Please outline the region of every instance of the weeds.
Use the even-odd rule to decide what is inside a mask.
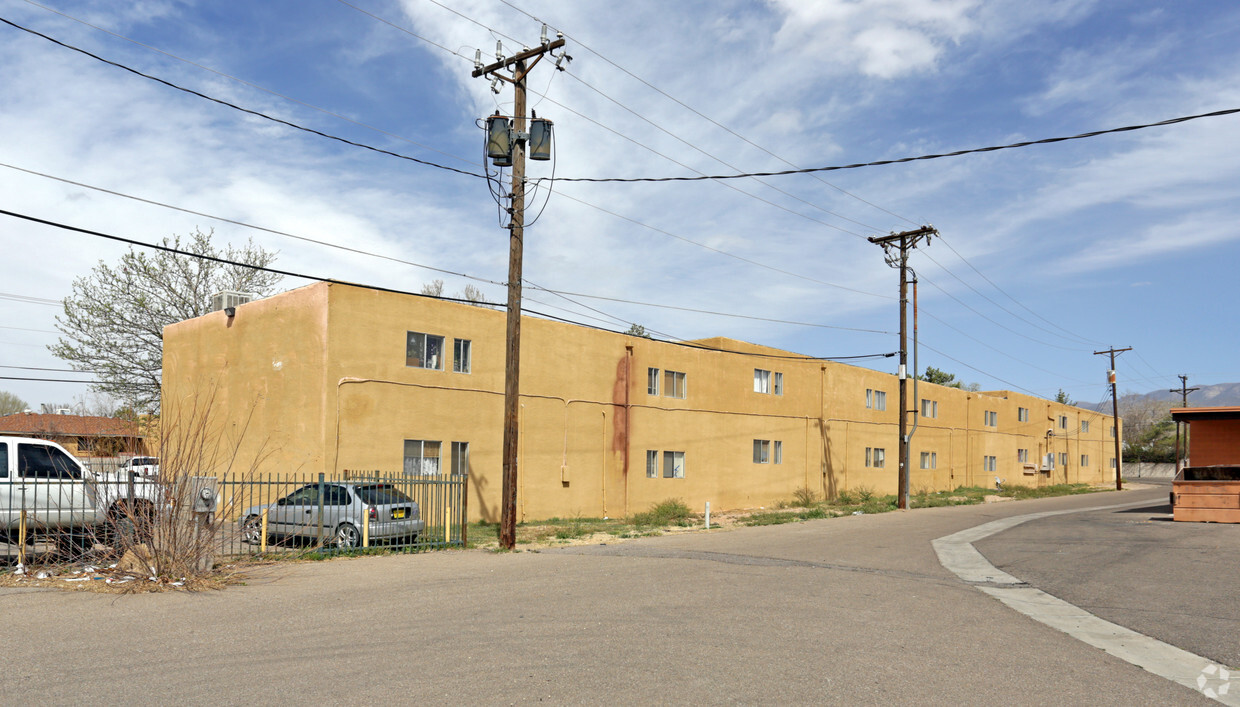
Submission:
[[[687,526],[693,514],[685,503],[680,499],[668,499],[658,504],[649,511],[633,515],[633,524],[639,527],[660,526]]]

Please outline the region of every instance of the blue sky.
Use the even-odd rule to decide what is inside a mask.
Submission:
[[[481,169],[482,135],[474,120],[511,106],[512,92],[470,77],[476,47],[491,61],[499,38],[507,55],[538,41],[542,20],[568,37],[569,72],[538,66],[529,78],[533,108],[556,124],[557,177],[684,176],[848,164],[1064,135],[1240,107],[1240,6],[1228,1],[934,0],[571,3],[486,0],[272,0],[264,3],[151,0],[128,3],[0,0],[0,16],[168,81],[328,133],[476,173]],[[908,164],[755,180],[649,184],[561,183],[532,201],[542,216],[526,231],[526,283],[576,295],[526,291],[528,309],[622,331],[633,321],[667,338],[732,337],[816,356],[853,356],[897,350],[896,274],[866,237],[933,223],[943,235],[913,255],[921,286],[921,366],[934,365],[982,386],[1053,396],[1060,387],[1085,404],[1104,400],[1106,361],[1093,350],[1132,346],[1119,365],[1120,391],[1169,389],[1184,372],[1192,385],[1240,380],[1236,359],[1240,328],[1231,307],[1240,242],[1240,115],[1077,141]],[[219,242],[253,241],[280,252],[279,267],[411,291],[440,276],[450,294],[470,283],[503,302],[508,243],[484,181],[355,148],[289,129],[150,82],[10,27],[0,25],[0,69],[6,77],[0,116],[0,202],[9,210],[151,242],[170,234],[214,227]],[[4,217],[0,294],[59,301],[98,260],[116,261],[124,247]],[[54,341],[56,307],[8,298],[0,316],[0,355],[8,366],[64,367],[43,348]],[[10,168],[37,171],[178,206],[473,276],[470,280],[293,240],[71,186]],[[34,403],[74,401],[86,393],[82,385],[5,380],[1,386]],[[551,176],[551,164],[534,164],[530,176]],[[863,364],[894,372],[894,358]],[[614,300],[740,315],[721,316]]]

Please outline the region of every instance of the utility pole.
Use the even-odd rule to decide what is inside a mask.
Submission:
[[[481,66],[479,49],[472,77],[489,76],[493,79],[492,90],[496,91],[496,81],[503,81],[514,85],[514,112],[511,125],[506,117],[497,115],[488,120],[488,155],[500,166],[511,166],[510,247],[506,325],[505,407],[504,414],[500,541],[500,546],[511,551],[516,545],[516,503],[518,472],[520,328],[521,324],[522,278],[526,142],[532,138],[526,130],[526,76],[543,56],[565,45],[562,35],[548,42],[544,25],[542,43],[534,49],[526,48],[512,57],[504,57],[497,45],[497,61],[487,66]],[[560,61],[570,58],[562,53],[557,58],[556,68],[562,69]],[[550,131],[549,121],[542,121],[545,125],[548,150]],[[499,73],[508,70],[510,75]]]
[[[878,237],[869,237],[869,242],[883,246],[887,264],[900,270],[900,288],[899,403],[899,429],[898,456],[899,469],[897,502],[899,509],[909,508],[909,444],[908,423],[909,405],[907,395],[907,352],[908,255],[923,237],[929,246],[931,236],[940,235],[933,226],[927,225],[917,229]]]
[[[1174,393],[1180,393],[1182,397],[1182,407],[1187,407],[1187,396],[1190,393],[1200,389],[1196,387],[1191,388],[1187,387],[1187,375],[1177,375],[1181,382],[1181,389],[1170,389],[1169,392]],[[1176,449],[1175,466],[1177,477],[1180,470],[1181,454],[1181,428],[1183,422],[1176,420]],[[1187,445],[1187,430],[1185,430],[1185,448]]]
[[[1116,390],[1115,354],[1133,350],[1129,347],[1118,349],[1112,347],[1108,350],[1094,352],[1094,355],[1110,354],[1110,368],[1108,372],[1108,380],[1110,384],[1113,404],[1113,417],[1114,443],[1116,470],[1116,490],[1122,490],[1122,459],[1120,429],[1118,423],[1118,401]]]

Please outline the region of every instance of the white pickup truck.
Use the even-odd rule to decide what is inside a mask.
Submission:
[[[163,490],[157,479],[136,477],[132,474],[97,475],[90,472],[61,446],[51,441],[18,437],[0,437],[0,531],[15,540],[24,513],[27,529],[35,531],[67,531],[74,533],[100,527],[122,516],[129,508],[130,514],[154,511],[162,502]]]

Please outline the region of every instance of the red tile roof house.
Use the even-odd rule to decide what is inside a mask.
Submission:
[[[0,435],[30,437],[54,441],[79,458],[88,461],[92,458],[108,458],[133,455],[143,455],[147,453],[147,444],[135,422],[118,418],[59,414],[17,413],[0,416]]]

